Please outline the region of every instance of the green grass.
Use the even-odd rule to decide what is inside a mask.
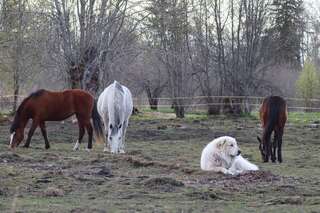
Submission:
[[[320,112],[290,112],[288,118],[288,122],[290,122],[298,124],[308,124],[316,122],[320,122]]]
[[[172,112],[157,112],[145,111],[131,118],[127,136],[127,155],[114,155],[102,152],[103,144],[94,144],[94,149],[89,153],[84,150],[87,140],[86,136],[79,152],[72,151],[72,147],[77,137],[77,124],[54,122],[47,123],[49,141],[51,142],[51,150],[45,150],[43,140],[38,129],[33,138],[29,149],[18,148],[14,154],[7,149],[9,121],[0,122],[0,212],[11,212],[14,203],[16,212],[317,212],[320,208],[320,171],[319,167],[320,155],[319,129],[307,128],[305,123],[312,122],[320,114],[289,113],[289,123],[295,123],[286,127],[284,136],[283,153],[284,162],[282,164],[262,163],[256,138],[262,131],[256,114],[238,117],[218,115],[209,117],[204,113],[187,113],[185,119],[175,119]],[[236,138],[242,150],[243,155],[259,166],[262,171],[261,176],[248,176],[232,177],[201,171],[199,167],[200,154],[204,146],[214,138],[223,135],[230,135]],[[150,187],[144,183],[148,180],[163,177],[182,182],[185,186],[177,187],[163,184]],[[49,186],[63,191],[63,196],[52,196],[45,193]],[[99,171],[105,167],[110,169],[113,176],[99,175]],[[274,175],[275,179],[267,179],[268,174]]]

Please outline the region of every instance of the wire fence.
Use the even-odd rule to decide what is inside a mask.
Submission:
[[[223,108],[227,105],[233,107],[247,107],[251,111],[257,111],[261,105],[262,101],[265,97],[251,96],[194,96],[192,97],[179,97],[175,98],[165,97],[158,98],[158,104],[157,106],[160,110],[165,108],[168,109],[172,108],[172,104],[174,100],[178,100],[182,102],[182,106],[186,108],[186,111],[190,112],[197,111],[206,111],[210,107],[214,106]],[[310,99],[307,107],[305,100],[300,98],[296,98],[284,97],[287,102],[289,111],[301,111],[316,112],[320,112],[320,99]],[[0,95],[0,112],[8,112],[12,111],[14,100],[14,95]],[[144,97],[134,98],[134,103],[135,107],[140,108],[148,108],[150,107],[148,99]],[[17,97],[18,104],[27,96],[21,95]]]

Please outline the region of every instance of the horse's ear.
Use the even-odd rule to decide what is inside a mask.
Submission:
[[[262,142],[259,136],[257,136],[257,139],[261,144]]]

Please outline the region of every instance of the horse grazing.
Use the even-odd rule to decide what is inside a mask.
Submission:
[[[285,124],[287,119],[287,106],[286,101],[282,98],[278,96],[269,96],[263,100],[260,110],[260,118],[262,125],[263,129],[263,133],[262,140],[258,137],[257,138],[260,143],[259,145],[259,149],[261,153],[262,159],[264,162],[268,162],[270,155],[273,163],[277,159],[280,164],[282,161],[282,156],[281,152],[282,140],[284,129]],[[272,132],[274,132],[274,140],[272,145],[270,140]],[[276,156],[276,150],[277,152],[277,157]]]
[[[79,132],[79,137],[74,149],[78,149],[86,129],[89,135],[89,139],[87,148],[92,149],[92,143],[93,129],[90,120],[92,118],[97,139],[102,139],[103,135],[102,124],[96,108],[93,96],[85,91],[77,89],[67,90],[60,92],[53,92],[45,90],[39,90],[31,94],[26,98],[22,102],[18,108],[15,115],[14,120],[10,129],[11,136],[10,143],[10,148],[14,149],[16,147],[20,144],[24,137],[24,131],[29,119],[32,119],[32,124],[28,134],[24,147],[28,148],[32,137],[37,127],[40,126],[41,132],[45,141],[45,148],[49,150],[50,146],[47,136],[45,121],[61,121],[75,114],[78,120]]]
[[[125,135],[129,120],[133,110],[133,103],[132,96],[130,90],[126,87],[120,84],[116,81],[103,90],[101,94],[98,99],[97,106],[98,111],[103,120],[106,132],[108,132],[107,137],[107,141],[109,142],[105,144],[104,151],[109,151],[108,146],[111,148],[111,153],[125,153]]]

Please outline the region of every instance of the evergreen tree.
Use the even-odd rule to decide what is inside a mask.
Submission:
[[[302,20],[303,6],[303,0],[274,0],[271,6],[271,23],[270,36],[272,47],[271,54],[278,63],[301,63],[301,50],[303,33],[303,27],[304,25]]]

